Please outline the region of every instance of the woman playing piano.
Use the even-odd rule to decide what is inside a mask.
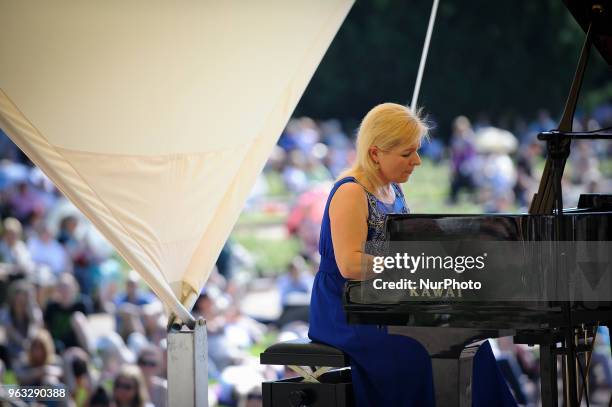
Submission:
[[[372,256],[363,253],[364,242],[375,243],[383,241],[385,216],[390,213],[409,213],[399,184],[406,182],[412,173],[421,163],[418,150],[427,128],[419,117],[402,105],[386,103],[374,107],[364,118],[358,132],[355,164],[340,176],[330,192],[322,222],[319,248],[321,261],[312,291],[309,337],[314,341],[325,343],[340,349],[350,356],[356,405],[372,407],[381,406],[435,406],[435,401],[430,357],[424,347],[412,338],[390,334],[374,325],[348,325],[342,305],[343,286],[346,280],[363,280],[371,277]],[[474,406],[515,405],[495,362],[490,348],[487,343],[478,352],[474,360],[473,393]]]

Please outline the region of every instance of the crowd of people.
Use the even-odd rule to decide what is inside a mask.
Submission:
[[[9,175],[1,192],[2,236],[0,243],[1,310],[0,373],[3,383],[24,386],[64,386],[69,397],[49,404],[53,405],[128,406],[166,405],[166,389],[164,374],[166,332],[163,306],[145,289],[139,287],[139,276],[133,272],[126,276],[124,286],[118,283],[122,275],[122,267],[105,245],[101,245],[80,225],[82,218],[76,213],[64,214],[57,224],[50,223],[64,199],[44,177],[23,159],[3,163],[3,176],[19,170],[24,177],[12,181]]]
[[[3,384],[28,385],[64,385],[68,392],[67,406],[166,406],[166,388],[167,311],[138,277],[114,252],[89,223],[66,200],[40,170],[33,166],[9,139],[0,132],[0,298],[2,327],[0,331],[0,372]],[[308,329],[308,308],[311,286],[319,263],[318,244],[321,218],[331,183],[354,158],[354,143],[337,119],[318,122],[305,117],[290,120],[245,206],[245,211],[261,211],[271,199],[282,201],[287,233],[300,241],[302,250],[286,267],[286,272],[276,277],[273,288],[279,299],[279,314],[273,319],[253,318],[242,305],[249,293],[257,288],[257,276],[244,249],[230,239],[223,250],[212,275],[194,306],[193,313],[207,319],[210,390],[211,405],[261,405],[261,381],[278,379],[286,373],[277,367],[260,366],[254,350],[262,343],[306,336]],[[446,204],[453,205],[466,199],[481,206],[484,213],[526,209],[539,181],[538,164],[545,153],[536,133],[557,127],[554,120],[543,110],[530,123],[518,120],[511,126],[503,121],[492,123],[483,116],[473,121],[463,115],[455,118],[447,144],[433,126],[433,136],[422,145],[422,155],[434,165],[448,167],[447,190]],[[564,184],[565,203],[575,203],[580,192],[612,192],[603,163],[610,160],[611,144],[602,142],[575,142]],[[537,403],[537,350],[505,340],[497,341],[494,350],[517,400],[526,406]],[[612,370],[607,333],[598,336],[592,389],[612,389]],[[605,104],[577,121],[574,128],[589,131],[612,126],[612,104]],[[410,206],[410,190],[405,197]]]
[[[524,212],[537,189],[540,176],[537,172],[537,161],[545,156],[545,143],[537,139],[538,133],[555,129],[557,125],[546,110],[540,110],[535,120],[527,124],[521,120],[517,120],[512,133],[492,126],[487,118],[481,118],[472,126],[469,119],[464,116],[457,117],[453,122],[449,153],[450,169],[450,186],[449,203],[457,203],[459,191],[466,190],[472,200],[482,205],[485,212],[508,212],[515,208]],[[574,143],[563,181],[564,202],[569,206],[576,205],[580,194],[585,193],[600,193],[608,190],[609,181],[600,167],[600,162],[610,158],[611,146],[608,141],[579,141]],[[594,110],[594,115],[583,116],[575,120],[573,131],[593,131],[612,126],[608,104]]]

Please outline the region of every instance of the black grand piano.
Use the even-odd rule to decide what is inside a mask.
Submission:
[[[612,326],[612,301],[528,301],[459,301],[432,298],[386,301],[372,300],[372,281],[347,283],[344,296],[345,310],[350,323],[386,325],[390,333],[410,336],[420,341],[432,355],[437,404],[441,406],[471,406],[470,385],[473,356],[481,339],[513,335],[514,342],[540,346],[541,401],[543,406],[558,406],[557,360],[561,359],[564,406],[577,406],[585,399],[583,379],[598,326]],[[612,0],[563,0],[567,7],[587,34],[559,128],[537,135],[547,145],[547,159],[540,185],[527,214],[504,215],[392,215],[387,220],[387,237],[390,242],[423,241],[459,241],[467,239],[531,242],[570,241],[599,242],[612,241],[612,195],[581,195],[577,208],[563,208],[561,178],[573,139],[612,139],[612,133],[605,130],[579,133],[572,131],[572,124],[582,80],[592,45],[596,48],[608,64],[612,67]],[[609,280],[612,276],[608,266],[604,271]],[[569,267],[560,262],[555,267]]]

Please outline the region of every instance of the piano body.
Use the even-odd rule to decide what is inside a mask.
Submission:
[[[438,406],[471,405],[466,394],[461,394],[470,386],[471,360],[477,349],[472,343],[488,338],[514,336],[515,343],[537,344],[541,346],[542,406],[554,405],[557,389],[556,355],[564,350],[556,344],[564,341],[564,331],[568,326],[565,304],[557,302],[513,301],[496,302],[460,301],[433,298],[417,302],[413,300],[389,304],[384,301],[365,303],[363,290],[375,291],[369,282],[348,282],[345,293],[345,309],[350,323],[387,325],[390,333],[407,335],[421,341],[432,357]],[[387,221],[387,236],[390,241],[451,241],[486,237],[498,241],[551,241],[554,236],[553,230],[556,219],[554,215],[391,215]],[[583,196],[578,208],[565,211],[562,222],[570,240],[612,240],[612,196]],[[574,327],[586,325],[589,338],[593,336],[593,326],[612,324],[612,302],[575,302],[570,304],[571,322]],[[587,345],[582,341],[579,345],[583,348]]]
[[[485,302],[427,298],[422,301],[369,301],[363,290],[371,290],[372,281],[352,281],[347,283],[344,295],[345,309],[349,323],[385,325],[390,333],[410,336],[420,341],[428,350],[432,358],[437,406],[471,406],[470,385],[473,358],[478,346],[473,344],[483,339],[513,335],[514,342],[540,346],[541,401],[543,406],[558,406],[557,357],[562,359],[563,396],[566,406],[579,406],[584,392],[581,376],[588,376],[584,371],[596,329],[599,325],[612,327],[612,301],[489,301]],[[390,215],[385,226],[389,242],[426,241],[458,241],[483,238],[495,241],[545,242],[554,241],[612,241],[612,195],[582,195],[577,208],[563,209],[561,179],[572,139],[612,139],[611,132],[600,131],[585,133],[572,132],[572,124],[582,80],[592,45],[596,47],[607,62],[612,66],[612,1],[597,1],[563,0],[587,35],[559,128],[539,135],[547,145],[547,160],[539,189],[527,214],[489,215]],[[580,364],[577,358],[583,356]]]

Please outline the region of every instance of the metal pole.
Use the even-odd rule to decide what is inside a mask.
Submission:
[[[412,101],[410,107],[413,113],[417,113],[417,106],[416,106],[421,83],[425,64],[426,63],[429,46],[432,33],[437,11],[439,0],[434,0],[431,13],[427,31],[424,45],[417,75],[415,86],[413,93]]]
[[[168,406],[187,407],[208,407],[208,382],[207,359],[207,345],[206,322],[200,317],[192,330],[186,325],[179,326],[173,324],[168,333]]]

